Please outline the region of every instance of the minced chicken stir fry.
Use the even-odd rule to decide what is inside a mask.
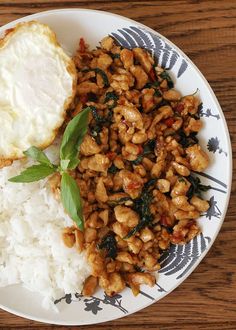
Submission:
[[[194,177],[193,172],[200,172],[205,170],[209,162],[208,157],[198,143],[197,132],[203,127],[198,115],[199,100],[193,95],[183,96],[173,88],[173,83],[167,72],[156,64],[149,52],[141,48],[127,49],[118,46],[111,37],[105,37],[101,42],[100,48],[90,51],[82,39],[74,60],[78,71],[77,95],[70,114],[72,118],[87,106],[91,108],[88,131],[81,145],[80,152],[80,163],[72,174],[79,186],[83,203],[84,224],[85,228],[84,233],[75,227],[66,228],[62,233],[64,242],[67,247],[76,246],[79,251],[86,249],[88,261],[91,266],[92,274],[84,284],[83,294],[92,295],[98,285],[109,295],[114,295],[129,286],[135,295],[139,293],[140,284],[145,284],[151,286],[155,285],[155,276],[151,273],[160,269],[159,259],[162,252],[172,244],[184,244],[194,238],[201,231],[195,220],[210,207],[208,202],[202,199],[200,193],[208,187],[201,185],[199,178]],[[58,188],[58,174],[50,179],[52,189],[56,193]]]

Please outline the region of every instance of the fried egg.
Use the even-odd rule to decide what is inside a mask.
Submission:
[[[8,31],[0,41],[0,157],[0,163],[24,157],[23,151],[27,150],[31,146],[36,146],[42,149],[50,145],[53,141],[66,116],[66,112],[74,97],[76,88],[76,69],[73,61],[64,51],[57,41],[54,33],[48,26],[35,21],[17,24],[15,28]]]

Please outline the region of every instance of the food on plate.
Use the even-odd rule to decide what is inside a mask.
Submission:
[[[0,123],[1,127],[0,138],[0,167],[6,166],[11,164],[12,160],[24,157],[23,151],[33,145],[44,149],[52,143],[56,135],[66,116],[66,112],[73,99],[75,93],[76,79],[76,72],[74,63],[57,42],[55,34],[48,26],[35,21],[17,24],[13,29],[9,29],[0,41]]]
[[[83,295],[92,295],[99,285],[110,296],[119,293],[128,285],[136,296],[142,284],[153,286],[156,281],[156,273],[160,268],[159,257],[172,244],[185,244],[201,232],[196,220],[209,208],[209,204],[201,194],[211,187],[202,184],[194,173],[204,171],[209,163],[208,156],[199,144],[197,133],[203,128],[198,112],[200,102],[195,94],[183,96],[176,90],[168,72],[159,66],[148,51],[140,48],[126,49],[119,46],[109,35],[100,42],[101,46],[91,52],[82,38],[74,58],[77,78],[76,93],[68,111],[58,140],[44,152],[34,143],[27,145],[22,154],[37,161],[37,165],[28,160],[19,160],[1,170],[0,180],[2,211],[0,218],[0,271],[4,275],[0,281],[0,286],[16,283],[22,283],[31,290],[41,292],[45,298],[45,303],[57,297],[57,289],[67,293],[75,293],[82,290]],[[28,268],[30,263],[35,264],[35,276],[29,278]],[[72,87],[76,78],[71,76]],[[11,209],[12,197],[14,205]]]
[[[87,133],[80,147],[80,163],[73,173],[79,187],[82,199],[85,229],[83,233],[75,226],[63,230],[62,237],[65,245],[69,248],[75,244],[79,251],[85,249],[91,269],[91,275],[85,282],[83,291],[84,295],[92,295],[98,285],[109,295],[114,295],[129,286],[135,295],[139,293],[141,283],[153,286],[156,280],[154,272],[160,269],[159,259],[163,251],[173,244],[185,244],[196,236],[201,231],[196,221],[209,207],[208,202],[202,198],[201,193],[210,187],[201,184],[193,172],[205,171],[210,161],[198,142],[197,135],[203,124],[198,115],[199,99],[194,95],[182,96],[174,87],[173,82],[167,71],[157,65],[148,51],[140,48],[126,49],[121,47],[110,37],[105,37],[101,42],[101,46],[91,52],[81,38],[79,49],[74,58],[78,73],[77,93],[71,115],[76,116],[89,107],[91,111]]]
[[[17,174],[31,164],[30,161],[22,160],[16,160],[11,166],[5,167],[0,170],[0,279],[0,288],[9,285],[20,284],[31,291],[36,292],[42,296],[42,305],[47,309],[55,309],[54,300],[63,296],[67,293],[71,293],[80,292],[83,288],[83,284],[85,280],[90,274],[90,268],[87,262],[85,252],[78,254],[76,248],[66,249],[61,239],[61,232],[65,227],[73,225],[73,221],[66,215],[60,202],[55,199],[48,184],[47,179],[29,184],[25,183],[14,184],[8,181],[9,178]],[[58,152],[58,146],[54,144],[47,149],[47,154],[50,158],[56,160]]]

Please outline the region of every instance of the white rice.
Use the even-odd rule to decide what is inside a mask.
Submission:
[[[20,284],[32,291],[42,294],[42,304],[46,309],[53,305],[53,301],[58,298],[67,293],[73,293],[81,291],[84,280],[89,275],[90,271],[84,252],[80,254],[73,248],[66,248],[63,243],[61,237],[62,228],[68,226],[72,225],[72,221],[65,213],[61,204],[55,200],[47,184],[47,179],[38,182],[22,184],[20,183],[11,183],[7,180],[13,176],[17,175],[21,172],[23,168],[28,167],[31,163],[25,160],[15,161],[12,166],[6,167],[0,170],[0,287],[16,284]],[[54,145],[49,148],[48,153],[51,159],[56,158],[58,148]]]

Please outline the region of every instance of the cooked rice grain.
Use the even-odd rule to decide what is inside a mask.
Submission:
[[[69,249],[65,247],[61,238],[61,234],[63,227],[72,225],[71,219],[65,214],[60,202],[57,202],[53,196],[47,183],[47,179],[38,182],[27,184],[17,183],[10,183],[7,179],[20,173],[22,169],[29,166],[29,161],[23,160],[19,161],[15,161],[13,165],[0,170],[0,287],[15,284],[21,284],[30,290],[41,294],[43,299],[42,303],[44,307],[48,308],[53,305],[53,301],[57,298],[67,293],[81,292],[84,280],[89,276],[90,270],[84,253],[78,254],[75,248]],[[56,158],[57,150],[57,146],[50,146],[48,153],[52,158]]]

